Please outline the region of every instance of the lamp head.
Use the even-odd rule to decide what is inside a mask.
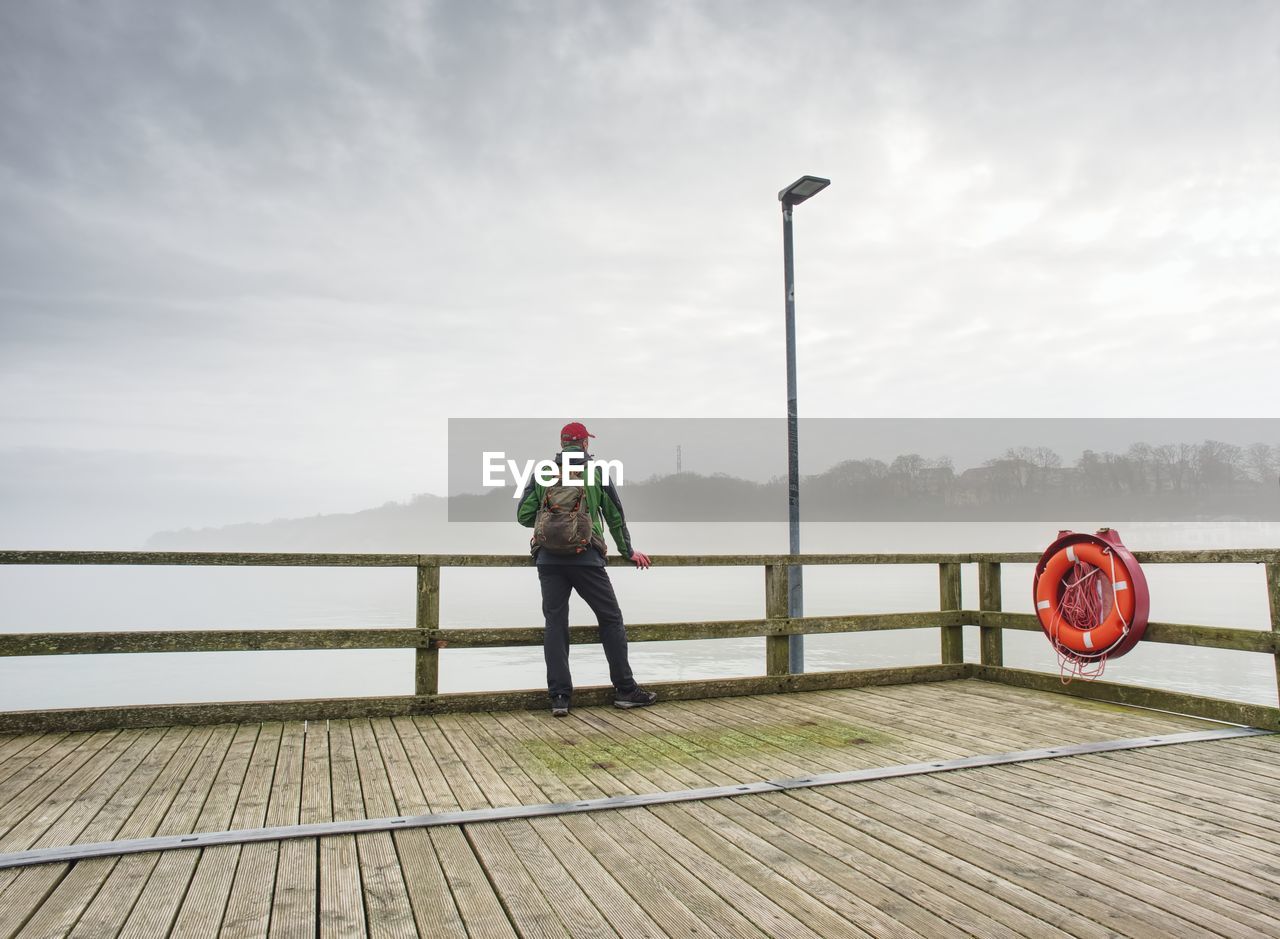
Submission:
[[[829,179],[807,175],[801,177],[783,190],[779,192],[778,198],[785,206],[793,206],[802,203],[830,185]]]

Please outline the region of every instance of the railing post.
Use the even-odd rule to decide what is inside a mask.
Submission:
[[[417,568],[416,626],[421,629],[434,630],[439,628],[440,567],[435,564],[420,564]],[[426,648],[417,648],[415,659],[415,696],[438,695],[439,653],[434,641]]]
[[[997,562],[979,561],[979,610],[984,611],[1002,611],[1001,565]],[[1000,626],[980,626],[980,648],[981,664],[989,666],[1003,666],[1003,630]]]
[[[1278,693],[1280,693],[1280,563],[1270,562],[1265,565],[1268,590],[1271,628],[1277,642],[1275,654],[1275,665]]]
[[[784,618],[788,617],[789,567],[781,565],[765,565],[765,579],[766,619]],[[777,676],[790,674],[789,638],[786,634],[778,636],[766,636],[765,642],[766,662],[766,675]]]
[[[944,611],[959,611],[962,607],[962,598],[960,568],[959,562],[944,562],[939,564],[940,609]],[[963,664],[963,627],[958,625],[943,625],[941,629],[941,664]]]

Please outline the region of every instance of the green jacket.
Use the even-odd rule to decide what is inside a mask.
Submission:
[[[603,527],[607,525],[617,549],[624,558],[630,559],[634,553],[621,502],[613,481],[603,484],[597,470],[586,484],[586,496],[594,534],[603,538]],[[534,527],[539,509],[542,504],[546,488],[531,477],[518,503],[517,520],[522,526],[530,528]]]

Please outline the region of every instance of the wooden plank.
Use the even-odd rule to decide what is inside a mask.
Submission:
[[[465,825],[465,834],[487,877],[501,897],[503,905],[520,936],[526,939],[567,939],[572,935],[516,856],[503,834],[503,823]]]
[[[1238,702],[1227,701],[1163,690],[1098,681],[1077,681],[1064,686],[1058,675],[980,665],[972,667],[973,676],[982,680],[1008,684],[1031,689],[1126,705],[1163,710],[1237,724],[1280,730],[1280,709]]]
[[[904,823],[870,804],[855,811],[822,795],[824,790],[791,791],[783,804],[785,812],[801,822],[788,830],[822,847],[830,847],[838,858],[849,849],[839,847],[842,843],[874,854],[894,866],[918,862],[924,866],[922,877],[928,876],[928,868],[937,872],[930,882],[935,889],[959,897],[976,895],[990,898],[990,906],[974,901],[977,910],[997,906],[1002,917],[1012,922],[1030,922],[1040,924],[1023,930],[1026,936],[1054,935],[1060,932],[1086,939],[1112,939],[1116,934],[1081,915],[1055,897],[1050,899],[1000,874],[1001,865],[962,847],[956,851],[944,840],[922,835],[911,822]],[[761,811],[758,801],[745,797],[738,802],[751,811]]]
[[[822,873],[792,857],[776,844],[769,844],[726,814],[712,811],[702,813],[685,806],[665,806],[650,813],[673,830],[677,830],[710,858],[714,858],[753,886],[783,911],[820,935],[885,936],[933,935],[940,937],[961,937],[961,933],[939,919],[921,911],[938,929],[932,933],[911,932],[896,926],[890,918],[878,914],[873,901],[884,901],[883,893],[868,889],[870,883],[862,877],[851,892],[824,874],[834,873],[830,868]],[[854,891],[866,894],[871,903],[857,896]]]
[[[784,795],[769,795],[690,807],[710,818],[713,812],[736,821],[735,830],[748,832],[742,843],[767,862],[770,847],[786,852],[788,865],[806,868],[837,885],[848,896],[846,913],[878,935],[962,935],[1009,939],[1019,935],[1050,935],[1058,930],[1020,910],[992,900],[991,895],[957,879],[940,877],[938,870],[915,856],[894,850],[846,825],[844,841],[805,820],[800,802]]]
[[[632,902],[666,935],[696,935],[706,931],[706,924],[683,902],[684,892],[670,888],[654,871],[653,863],[641,864],[633,848],[638,838],[630,836],[624,844],[589,817],[536,820],[531,825],[557,857],[567,858],[566,868],[590,896],[605,900],[596,904],[620,935],[645,934],[647,927],[622,920]],[[523,803],[543,801],[548,797],[532,777],[549,771],[509,736],[483,716],[471,715],[461,721],[476,745]],[[681,784],[652,764],[644,764],[657,783],[643,786],[644,792],[662,784],[678,789]],[[576,708],[566,722],[598,730],[598,725],[582,723],[586,717],[612,717],[609,709],[602,709],[599,715]],[[632,735],[624,721],[617,729],[618,735]],[[581,845],[581,855],[572,845]],[[626,896],[616,893],[619,885]]]
[[[0,767],[4,767],[11,756],[16,754],[38,741],[42,735],[38,734],[9,734],[0,736]]]
[[[252,763],[240,795],[232,828],[297,824],[299,816],[303,725],[296,721],[287,725],[264,724],[260,736],[270,740],[261,761]],[[276,901],[276,877],[284,844],[304,848],[302,856],[305,860],[305,842],[269,842],[242,846],[220,933],[229,939],[266,937],[272,921],[271,914]],[[284,923],[285,930],[296,930],[297,923]],[[281,898],[286,904],[295,898]],[[303,916],[310,911],[304,905]],[[309,934],[314,935],[314,924]]]
[[[786,890],[771,871],[736,851],[717,856],[709,853],[692,839],[695,833],[682,824],[679,830],[664,823],[655,809],[617,814],[654,842],[662,846],[672,862],[691,872],[715,891],[724,903],[733,907],[744,917],[773,937],[790,937],[794,939],[815,939],[823,934],[809,927],[806,921],[818,917],[816,910],[806,906],[803,913],[798,905],[802,900],[796,893]]]
[[[412,909],[418,922],[426,925],[433,936],[448,936],[465,937],[469,934],[457,906],[431,834],[425,828],[393,833]]]
[[[1161,923],[1169,935],[1186,935],[1188,922],[1198,929],[1245,939],[1270,939],[1275,933],[1251,911],[1218,901],[1189,884],[1154,869],[1152,863],[1116,863],[1117,848],[1096,838],[1080,839],[1071,828],[1044,829],[1028,819],[1027,812],[984,799],[974,800],[969,792],[942,778],[917,777],[902,781],[904,797],[914,796],[959,825],[997,833],[1010,852],[1029,855],[1059,866],[1069,865],[1071,873],[1100,886],[1083,888],[1115,892],[1142,906],[1143,917],[1153,926]],[[1123,891],[1116,891],[1116,879],[1123,878]],[[1062,877],[1063,885],[1075,878]],[[1052,799],[1053,791],[1043,793]]]
[[[82,762],[55,787],[50,786],[47,775],[10,803],[9,825],[0,838],[0,851],[15,851],[35,845],[48,846],[71,843],[158,740],[159,734],[127,731],[110,737],[103,746]]]
[[[940,610],[945,611],[958,611],[963,608],[961,572],[959,563],[944,563],[939,565],[939,580]],[[945,665],[964,663],[963,641],[963,631],[960,625],[941,626],[941,662]]]
[[[236,732],[234,726],[195,729],[170,761],[121,829],[119,837],[129,838],[191,832],[196,825],[198,814]],[[73,937],[116,936],[132,910],[160,856],[154,853],[82,863],[103,867],[105,881],[71,933]]]
[[[351,834],[318,839],[318,935],[324,939],[335,936],[363,938],[367,935],[355,839]],[[302,823],[333,821],[333,790],[336,786],[330,775],[330,733],[326,721],[307,724],[302,799],[299,818]],[[355,767],[349,761],[346,765],[334,764],[335,777],[345,773],[355,780]]]
[[[423,740],[434,756],[436,764],[446,781],[460,809],[475,809],[492,807],[488,797],[478,786],[456,751],[452,743],[433,717],[415,717],[412,721]]]
[[[1044,696],[1040,693],[990,683],[976,682],[943,686],[922,686],[920,695],[904,695],[896,689],[869,689],[866,704],[889,715],[900,709],[902,720],[927,731],[932,727],[948,729],[953,739],[963,739],[979,746],[1011,746],[1022,748],[1042,743],[1073,743],[1142,735],[1150,731],[1205,729],[1205,723],[1193,719],[1134,709],[1123,709],[1107,704],[1098,705],[1067,695]]]
[[[758,929],[734,909],[722,903],[710,889],[682,871],[672,870],[670,862],[664,862],[662,852],[646,838],[625,830],[616,819],[606,819],[604,824],[595,818],[576,816],[562,819],[564,829],[599,864],[612,874],[633,903],[642,910],[669,936],[692,936],[703,934],[751,938],[762,935]]]
[[[233,702],[39,710],[0,712],[0,731],[103,729],[273,721],[315,720],[398,715],[425,710],[426,702],[414,696],[285,700],[264,702]]]
[[[989,939],[1013,939],[1018,933],[991,918],[979,915],[949,894],[881,862],[872,855],[831,839],[826,844],[840,853],[834,854],[815,846],[763,815],[754,813],[734,799],[718,805],[671,806],[676,812],[654,814],[678,816],[667,823],[681,823],[680,815],[698,818],[707,830],[728,841],[815,898],[820,899],[842,917],[855,922],[875,936],[983,936]],[[750,800],[766,812],[776,807],[774,821],[800,821],[780,813],[789,800],[781,794]],[[708,841],[707,848],[714,851],[714,842]]]
[[[568,871],[564,859],[557,857],[538,836],[528,820],[515,820],[490,825],[468,826],[468,832],[474,839],[478,828],[491,828],[500,831],[533,887],[540,892],[562,923],[570,936],[584,936],[613,937],[620,934],[614,932],[606,917]],[[507,894],[501,882],[496,882],[499,895],[505,899]]]
[[[1257,563],[1280,562],[1280,551],[1273,549],[1210,549],[1206,550],[1166,550],[1133,552],[1136,559],[1143,564],[1201,564],[1224,563]],[[1000,563],[1036,564],[1042,555],[1038,552],[977,552],[958,557],[957,560],[974,562],[989,561]]]
[[[172,927],[171,937],[205,937],[218,935],[221,928],[227,925],[228,901],[234,882],[242,879],[241,866],[244,848],[238,845],[208,847],[201,851]],[[267,798],[279,748],[281,728],[279,724],[269,724],[258,729],[241,782],[232,794],[230,785],[218,795],[231,800],[230,811],[226,813],[230,829],[260,827],[264,821]],[[257,880],[254,889],[270,891],[271,885]]]
[[[1114,818],[1127,829],[1167,825],[1190,843],[1190,849],[1240,873],[1234,878],[1253,889],[1248,879],[1262,875],[1276,861],[1275,832],[1252,824],[1249,819],[1212,800],[1188,797],[1143,774],[1142,766],[1116,759],[1104,760],[1096,759],[1074,759],[1049,766],[1028,766],[1023,768],[1047,786],[1088,786],[1094,793],[1098,817]],[[1213,848],[1226,844],[1230,846],[1226,851]]]
[[[887,785],[871,783],[850,787],[827,787],[809,792],[806,797],[819,794],[814,806],[836,805],[865,812],[870,805],[895,820],[891,823],[947,852],[967,860],[1056,902],[1069,890],[1072,910],[1125,935],[1186,935],[1191,925],[1179,917],[1142,905],[1146,898],[1136,891],[1135,897],[1106,883],[1074,871],[1077,861],[1066,863],[1054,855],[1045,856],[1028,850],[1011,831],[970,824],[958,811],[923,800],[910,787],[911,780],[898,779]]]
[[[802,775],[815,769],[810,759],[799,760],[776,739],[755,733],[748,727],[743,726],[744,718],[734,701],[729,707],[717,708],[714,702],[700,702],[696,705],[680,704],[663,709],[662,717],[670,719],[677,726],[686,728],[690,736],[708,749],[719,754],[724,762],[737,766],[737,781],[743,782],[778,776]]]
[[[62,749],[59,759],[89,736],[85,733],[78,734],[73,741],[66,741],[66,731],[52,733],[37,733],[23,736],[31,739],[28,744],[10,755],[0,766],[0,784],[60,744]],[[3,793],[17,791],[11,787],[0,787],[0,799],[6,798]]]
[[[458,761],[458,765],[469,776],[476,791],[481,792],[490,806],[506,806],[520,804],[519,798],[514,794],[500,774],[495,772],[488,760],[459,725],[458,717],[454,715],[443,715],[433,719],[440,731],[448,741]]]
[[[991,562],[982,562],[978,565],[979,575],[979,600],[980,610],[986,612],[997,612],[1002,610],[1001,564]],[[1003,639],[1002,630],[995,626],[980,625],[980,660],[983,665],[996,666],[1003,666]]]
[[[958,755],[1130,737],[1196,728],[1202,725],[1171,715],[1137,711],[1127,714],[1093,711],[1088,704],[1077,704],[1077,700],[1060,695],[1061,709],[1055,710],[1032,701],[1005,696],[988,697],[969,693],[957,694],[950,688],[938,695],[930,688],[918,697],[907,698],[891,689],[871,691],[870,697],[883,699],[882,709],[886,720],[896,720],[903,733],[931,737],[937,757],[947,755],[946,747],[953,747]]]
[[[433,935],[466,937],[466,929],[455,904],[429,832],[423,828],[393,833],[410,902],[417,922],[421,924],[432,924]],[[423,814],[431,811],[397,727],[388,718],[372,722],[372,729],[379,748],[396,814]]]
[[[417,567],[416,613],[416,625],[419,630],[429,631],[439,629],[440,589],[440,567],[433,565],[424,565]],[[415,695],[433,695],[438,694],[439,657],[437,641],[430,641],[426,647],[418,646],[415,656]]]
[[[108,791],[112,791],[136,764],[136,760],[127,761],[124,774],[111,769],[136,743],[137,732],[125,732],[110,737],[103,746],[85,760],[77,760],[74,772],[64,775],[60,773],[46,775],[11,804],[18,807],[10,817],[17,820],[0,839],[0,851],[20,850],[40,842],[47,846],[72,840],[88,821],[83,810],[77,810],[76,801],[83,794],[94,810],[100,806]],[[15,893],[32,893],[21,886],[27,872],[19,872],[18,882],[13,885]],[[107,780],[102,789],[95,789],[95,784],[105,775]],[[155,743],[152,739],[143,745],[147,750]],[[55,788],[50,779],[61,776]],[[35,876],[43,880],[48,871]],[[70,809],[70,818],[62,817]],[[68,760],[64,760],[60,766],[68,765]],[[49,883],[51,889],[56,880]]]
[[[646,688],[658,692],[663,702],[744,695],[751,695],[937,681],[954,681],[968,676],[968,665],[910,666],[893,668],[803,673],[792,675],[646,683]],[[440,695],[432,701],[432,713],[447,713],[458,711],[543,710],[546,706],[546,689],[528,689],[508,692],[471,692]],[[612,705],[613,689],[609,686],[594,686],[574,689],[574,704],[578,707]]]
[[[571,788],[569,782],[551,769],[544,760],[538,758],[524,743],[530,737],[522,724],[516,720],[514,715],[506,713],[486,714],[485,728],[490,738],[507,753],[523,772],[533,788],[521,792],[521,801],[530,804],[542,802],[571,801],[579,797],[578,790]]]
[[[414,567],[420,563],[420,555],[408,554],[270,553],[222,552],[139,552],[117,551],[0,551],[0,564],[19,565],[151,565],[174,566],[291,566],[314,567]]]
[[[753,697],[715,703],[727,721],[735,717],[742,725],[742,731],[765,745],[779,748],[804,760],[830,760],[844,763],[849,755],[855,756],[884,749],[876,744],[882,732],[850,720],[848,714],[840,713],[821,715],[808,705],[822,706],[812,694],[797,695],[792,705],[781,713],[768,698]]]
[[[0,835],[7,831],[68,777],[118,734],[114,730],[89,734],[77,734],[65,738],[24,766],[0,785]]]
[[[890,553],[880,554],[855,553],[851,554],[733,554],[703,555],[650,555],[653,567],[735,567],[797,564],[804,565],[830,565],[903,564],[930,565],[947,562],[961,563],[976,559],[973,554],[935,553]],[[423,563],[435,563],[443,567],[469,567],[482,568],[505,567],[531,567],[532,562],[528,554],[508,555],[481,555],[421,555]],[[610,556],[607,566],[623,568],[631,566],[631,562],[619,556]],[[1028,555],[1033,562],[1039,555]],[[0,553],[0,563],[4,554]]]
[[[318,839],[295,839],[280,843],[270,913],[269,936],[273,939],[311,939],[317,935],[318,879]],[[303,789],[309,785],[315,790],[316,780],[307,780],[306,757],[309,726],[305,723],[290,723],[283,728],[276,774],[273,780],[266,825],[302,824]]]
[[[1209,729],[1214,725],[1200,718],[1059,694],[1046,695],[1038,691],[1005,684],[974,680],[942,686],[921,686],[921,702],[943,698],[996,712],[1001,726],[1018,726],[1022,711],[1051,726],[1074,729],[1077,723],[1087,728],[1096,728],[1103,734],[1116,737],[1140,735],[1149,731]],[[872,689],[873,694],[903,699],[902,689]],[[1075,743],[1079,738],[1073,733],[1067,740]],[[981,732],[983,727],[972,728]]]
[[[996,803],[1025,815],[1033,824],[1051,832],[1068,831],[1096,842],[1098,850],[1136,868],[1150,868],[1183,881],[1191,891],[1203,891],[1206,886],[1229,902],[1218,909],[1232,916],[1232,907],[1244,909],[1247,923],[1255,915],[1274,915],[1274,882],[1264,877],[1246,875],[1214,858],[1213,839],[1187,838],[1161,813],[1145,811],[1140,799],[1122,815],[1109,810],[1082,813],[1065,811],[1053,796],[1058,779],[1052,775],[1027,773],[1023,767],[1009,766],[998,772],[950,773],[945,781],[968,791],[972,801]],[[1201,901],[1216,906],[1214,895]]]
[[[11,884],[8,889],[0,889],[0,936],[9,939],[18,935],[32,915],[59,886],[66,874],[68,865],[64,864],[42,865],[25,871],[19,881]]]
[[[144,939],[169,934],[203,851],[177,851],[161,854],[119,935],[128,939]],[[230,822],[258,735],[258,725],[239,725],[196,821],[197,830],[224,830]]]
[[[391,719],[410,766],[430,812],[452,811],[460,807],[436,761],[435,755],[418,730],[412,718],[397,717]]]
[[[202,850],[173,926],[172,936],[190,936],[194,939],[224,933],[239,935],[235,931],[251,925],[251,921],[227,921],[228,903],[243,861],[243,845],[225,844]],[[280,724],[264,724],[258,729],[242,782],[235,793],[230,793],[231,806],[229,828],[261,828],[266,818],[266,806],[280,746]],[[275,871],[274,863],[268,871],[258,870],[252,888],[267,898],[262,910],[269,910]]]
[[[603,824],[599,818],[582,816],[563,819],[572,834],[608,860],[610,869],[632,870],[650,882],[630,883],[630,889],[652,900],[656,897],[676,897],[703,922],[713,924],[717,935],[754,936],[761,935],[747,920],[731,908],[726,910],[724,902],[695,877],[669,861],[664,848],[657,846],[642,833],[625,825],[621,828]],[[599,772],[588,778],[572,765],[559,774],[514,744],[525,737],[530,730],[518,714],[499,714],[487,726],[509,736],[508,750],[527,773],[531,784],[537,786],[552,799],[571,799],[578,796],[595,797],[606,791],[618,791],[618,783],[601,783]],[[685,919],[672,907],[667,918],[671,921]],[[657,910],[651,906],[649,911],[657,917]]]
[[[0,564],[23,565],[306,566],[335,567],[415,567],[426,563],[445,567],[531,567],[530,555],[270,553],[220,552],[153,552],[0,550]],[[794,562],[803,565],[883,565],[993,562],[1031,564],[1040,560],[1039,552],[969,552],[965,553],[923,553],[783,554],[655,555],[651,557],[654,567],[699,567],[780,565]],[[1280,549],[1223,549],[1138,551],[1133,554],[1142,564],[1280,563]],[[624,557],[610,557],[609,566],[622,567],[630,564]]]
[[[778,565],[765,566],[765,616],[769,619],[788,618],[789,567]],[[790,674],[789,636],[779,635],[772,635],[765,638],[766,675],[773,676]]]
[[[1148,623],[1143,641],[1269,653],[1277,648],[1277,638],[1270,631],[1159,622]],[[971,615],[982,628],[1013,629],[1036,632],[1042,630],[1039,621],[1034,614],[977,611]]]
[[[415,939],[419,932],[391,833],[380,832],[356,836],[365,907],[370,933],[376,936],[399,936]],[[359,808],[351,804],[338,806],[339,791],[335,788],[335,812],[362,812],[365,817],[384,817],[397,814],[385,770],[371,727],[367,720],[353,720],[348,725],[355,766],[358,771],[362,804]],[[340,743],[345,749],[348,739],[343,736]],[[331,740],[335,752],[339,743]],[[355,793],[348,793],[353,800]]]
[[[90,843],[116,838],[128,817],[135,809],[189,733],[188,728],[170,728],[102,808],[94,814],[91,822],[79,835],[81,842]],[[23,928],[32,936],[65,936],[75,925],[100,888],[114,865],[115,859],[100,859],[71,865],[69,871]]]
[[[687,759],[685,751],[674,745],[673,740],[648,720],[610,708],[584,710],[571,711],[570,719],[583,725],[583,730],[613,743],[606,751],[605,761],[618,763],[643,775],[653,782],[649,789],[667,789],[696,788],[731,784],[740,780],[702,759]]]
[[[694,934],[700,924],[683,906],[684,917],[663,916],[663,922],[655,921],[642,904],[636,903],[600,860],[584,847],[560,819],[533,819],[528,826],[545,846],[546,851],[560,862],[585,896],[589,897],[614,932],[623,937],[649,937],[663,939],[668,935],[668,925],[677,922],[685,934]],[[618,877],[625,880],[628,876],[625,867],[617,870]]]
[[[1232,845],[1228,863],[1251,870],[1264,871],[1275,862],[1275,834],[1255,824],[1251,817],[1225,809],[1212,800],[1189,797],[1151,778],[1143,778],[1140,785],[1143,805],[1181,827],[1188,835],[1206,844],[1210,838]],[[1075,759],[1055,768],[1059,778],[1073,785],[1084,785],[1098,790],[1095,798],[1101,808],[1126,814],[1132,809],[1132,799],[1127,793],[1135,789],[1132,767],[1114,761],[1095,759]]]
[[[766,926],[743,914],[728,895],[734,894],[735,878],[710,876],[713,872],[700,867],[691,869],[672,857],[664,844],[654,842],[650,834],[631,823],[637,812],[622,811],[606,815],[565,817],[564,822],[571,832],[613,871],[618,871],[621,884],[632,897],[643,897],[647,909],[656,920],[667,911],[663,901],[670,902],[668,921],[675,927],[668,930],[671,935],[690,935],[685,924],[690,916],[703,925],[702,929],[710,935],[740,939],[753,939],[766,935]],[[680,907],[688,911],[687,917],[680,912]]]
[[[432,638],[413,628],[298,628],[291,629],[195,630],[149,630],[63,633],[41,632],[0,634],[0,657],[92,654],[339,649],[421,648],[430,644]]]
[[[1195,897],[1193,911],[1179,913],[1217,931],[1224,931],[1224,924],[1203,917],[1224,915],[1267,933],[1267,927],[1257,920],[1257,910],[1251,911],[1238,902],[1242,896],[1247,904],[1253,894],[1231,889],[1229,884],[1206,880],[1195,872],[1166,864],[1176,854],[1168,849],[1153,852],[1152,842],[1148,842],[1145,847],[1132,852],[1135,858],[1147,854],[1151,858],[1131,874],[1125,874],[1170,894],[1178,902],[1204,890],[1210,890],[1212,896]],[[1074,797],[1064,802],[1085,820],[1090,815],[1117,812],[1117,822],[1129,831],[1143,816],[1151,823],[1169,825],[1171,816],[1146,805],[1143,796],[1149,791],[1143,773],[1135,760],[1117,759],[1109,762],[1131,775],[1126,786],[1129,798],[1109,802],[1105,811],[1090,805],[1072,805],[1081,801]],[[1222,852],[1221,827],[1208,826],[1197,834],[1197,843],[1189,849],[1199,865],[1212,856],[1227,865],[1245,866],[1250,874],[1257,868],[1240,858],[1234,847]],[[1088,841],[1104,856],[1124,855],[1126,847],[1108,844],[1106,837],[1093,837]],[[1064,794],[1070,792],[1068,780],[1079,773],[1067,777],[1057,777],[1050,785],[1056,785]],[[1272,847],[1265,865],[1277,860]],[[1273,902],[1262,904],[1266,911],[1275,910]],[[1224,933],[1234,935],[1244,931],[1241,927]],[[1274,888],[1268,886],[1262,896],[1268,896]],[[1030,837],[1042,838],[1038,828]],[[1181,823],[1171,823],[1180,833]],[[1219,811],[1227,815],[1230,810],[1220,807]],[[1045,770],[1060,769],[1055,766],[1046,766]],[[953,783],[957,780],[939,780]]]
[[[381,780],[378,784],[382,800],[390,815],[423,814],[430,811],[429,803],[412,765],[412,760],[399,734],[397,726],[389,719],[377,719],[369,724],[384,770],[385,786]]]
[[[1278,694],[1280,694],[1280,561],[1274,561],[1266,564],[1265,568],[1270,622],[1275,649],[1275,671]]]

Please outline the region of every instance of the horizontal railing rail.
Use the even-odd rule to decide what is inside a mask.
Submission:
[[[0,565],[126,565],[149,566],[273,566],[336,567],[528,567],[533,565],[529,555],[419,554],[390,553],[386,554],[257,552],[173,552],[0,550]],[[810,566],[837,565],[927,565],[950,563],[1036,563],[1041,555],[1035,552],[992,552],[934,553],[772,554],[710,555],[651,555],[654,567],[696,567],[793,565]],[[1146,564],[1263,563],[1280,563],[1280,549],[1210,549],[1202,550],[1164,550],[1132,552],[1139,562]],[[609,566],[630,567],[630,561],[616,556],[609,559]]]
[[[1028,552],[973,552],[969,553],[669,555],[652,557],[654,567],[764,567],[765,617],[756,619],[629,624],[628,637],[632,643],[765,637],[764,676],[654,683],[667,697],[680,698],[802,690],[970,677],[1280,729],[1280,709],[1131,685],[1079,681],[1063,686],[1058,675],[1008,668],[1003,665],[1003,630],[1039,631],[1036,615],[1002,611],[1001,566],[1036,563],[1040,554]],[[0,565],[81,565],[410,568],[418,574],[415,627],[160,630],[72,632],[0,632],[0,657],[195,652],[390,649],[414,649],[414,694],[371,698],[157,705],[0,713],[0,731],[256,719],[317,718],[433,711],[536,706],[546,695],[536,691],[439,693],[440,650],[538,646],[544,641],[541,627],[441,627],[439,620],[440,571],[444,568],[511,568],[532,566],[525,555],[57,551],[0,551]],[[931,611],[798,617],[786,616],[787,586],[791,567],[824,565],[927,565],[939,568],[939,607]],[[1157,622],[1149,623],[1145,639],[1160,643],[1261,653],[1274,656],[1280,683],[1280,549],[1216,549],[1134,552],[1143,564],[1264,564],[1272,628],[1254,629]],[[940,664],[883,669],[855,669],[799,675],[789,673],[788,638],[792,636],[926,628],[940,630]],[[963,609],[961,566],[978,564],[979,609]],[[980,662],[965,664],[962,628],[979,627]],[[570,627],[571,643],[600,643],[597,627]],[[579,691],[579,701],[605,700],[605,688]],[[614,557],[613,567],[630,563]]]

